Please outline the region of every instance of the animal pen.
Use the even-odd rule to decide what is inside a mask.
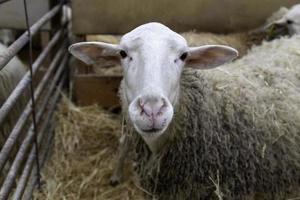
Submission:
[[[160,21],[178,32],[191,31],[199,31],[221,33],[228,33],[249,30],[263,24],[268,16],[282,6],[290,6],[296,4],[297,0],[285,2],[274,0],[270,5],[258,6],[262,2],[268,5],[269,1],[236,1],[226,0],[223,6],[216,0],[192,0],[184,3],[171,0],[139,2],[139,0],[100,0],[72,0],[68,2],[56,0],[52,1],[0,0],[0,28],[25,30],[8,48],[7,52],[0,56],[0,70],[4,69],[12,58],[17,55],[24,59],[29,66],[28,70],[3,103],[0,100],[0,131],[12,113],[17,113],[10,122],[8,130],[1,132],[0,147],[0,200],[13,199],[143,199],[154,198],[151,193],[140,186],[139,181],[134,172],[135,165],[130,158],[126,163],[124,182],[114,187],[109,184],[110,177],[113,172],[118,146],[118,141],[123,128],[122,117],[119,110],[120,106],[118,95],[118,89],[123,76],[119,66],[110,71],[106,69],[102,70],[94,66],[88,66],[78,60],[74,60],[68,52],[68,46],[72,43],[82,41],[100,41],[114,43],[118,43],[121,35],[144,23],[152,21]],[[22,13],[22,23],[9,19],[9,23],[1,24],[1,7],[10,3],[14,4],[10,9],[17,5],[20,10],[16,14]],[[19,113],[14,111],[20,100],[27,95]],[[72,17],[64,17],[63,7],[67,8],[72,10]],[[32,9],[42,9],[41,13]],[[33,4],[42,4],[34,8]],[[39,46],[38,51],[32,46]],[[128,157],[134,157],[132,152]]]
[[[40,185],[40,169],[43,165],[53,143],[54,131],[55,127],[54,114],[56,106],[59,100],[64,86],[68,77],[67,62],[69,58],[67,51],[68,42],[67,35],[68,20],[60,23],[58,15],[61,13],[63,2],[55,2],[58,4],[49,6],[49,10],[34,23],[29,28],[28,16],[32,13],[28,13],[26,1],[23,4],[20,0],[17,5],[23,11],[24,17],[21,19],[26,19],[28,29],[12,44],[8,48],[6,53],[0,56],[0,69],[4,70],[8,62],[30,41],[29,50],[30,54],[28,60],[31,69],[25,74],[6,100],[1,106],[0,113],[0,121],[1,127],[18,102],[22,98],[29,93],[28,88],[31,88],[31,97],[27,102],[19,116],[14,116],[16,119],[9,134],[5,135],[1,130],[4,140],[0,155],[1,184],[0,199],[31,199],[33,191],[37,184]],[[46,44],[40,54],[34,56],[37,58],[32,63],[32,36],[36,34],[48,23],[48,30],[50,21],[52,24],[52,30],[48,32],[48,36],[52,36]],[[11,3],[2,0],[0,6]]]

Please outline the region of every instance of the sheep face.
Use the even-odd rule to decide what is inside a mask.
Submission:
[[[149,146],[152,151],[154,144],[166,130],[172,119],[175,106],[178,102],[180,91],[180,78],[182,70],[185,65],[201,69],[206,69],[215,67],[231,60],[237,56],[237,51],[227,46],[215,45],[209,45],[198,47],[188,47],[184,38],[163,25],[158,23],[151,23],[140,26],[123,36],[119,45],[95,42],[85,42],[72,45],[69,50],[75,56],[88,64],[96,62],[103,65],[120,64],[123,66],[124,78],[122,88],[122,100],[128,110],[129,117],[136,130],[142,137]]]
[[[283,17],[274,23],[276,26],[283,27],[287,27],[288,31],[290,35],[296,34],[300,34],[300,4],[293,6]]]
[[[4,44],[6,46],[8,46],[12,44],[15,40],[16,35],[15,31],[8,29],[0,29],[0,42]]]

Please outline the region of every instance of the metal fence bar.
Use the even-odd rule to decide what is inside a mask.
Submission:
[[[30,152],[24,168],[20,178],[16,189],[14,195],[12,199],[15,200],[20,200],[23,194],[27,183],[30,176],[31,175],[34,161],[36,158],[35,151],[34,147],[33,149],[32,147]],[[46,134],[46,129],[49,124],[53,123],[53,112],[49,112],[47,116],[47,120],[43,125],[43,126],[39,132],[40,133],[38,139],[39,144],[40,144],[44,141]]]
[[[32,67],[33,61],[32,39],[32,35],[30,29],[29,21],[28,10],[27,2],[28,1],[24,0],[23,1],[25,16],[26,26],[28,34],[29,40],[29,69],[31,80],[29,86],[30,86],[30,90],[31,106],[32,107],[31,111],[32,121],[34,132],[34,143],[36,150],[36,156],[38,159],[39,155],[37,131],[36,112],[36,101],[35,97],[34,92],[33,73]],[[41,186],[40,181],[40,168],[39,161],[40,160],[36,159],[36,163],[38,171],[38,181],[39,187]]]
[[[30,175],[32,171],[33,163],[36,158],[35,157],[35,149],[36,148],[32,147],[28,158],[24,168],[21,176],[18,183],[16,190],[12,199],[15,200],[17,200],[21,198],[22,196],[27,183]],[[59,98],[55,98],[51,105],[51,106],[48,110],[48,112],[46,118],[43,122],[44,122],[41,128],[40,129],[38,136],[39,136],[38,140],[39,146],[40,146],[46,134],[45,134],[47,126],[48,126],[53,119],[53,115],[55,108],[56,103],[58,99]],[[62,81],[57,88],[58,93],[60,91],[62,86]]]
[[[21,35],[13,44],[9,46],[7,52],[6,52],[2,55],[0,55],[0,70],[2,70],[6,65],[25,45],[29,40],[28,36],[28,32],[27,31]],[[47,22],[61,10],[62,4],[60,4],[56,6],[48,12],[34,24],[31,26],[30,30],[32,35],[33,35]]]
[[[37,182],[37,176],[32,175],[29,183],[28,183],[26,187],[26,191],[24,195],[23,196],[23,200],[31,200],[32,198],[32,194],[35,186]],[[46,160],[47,156],[47,155],[49,152],[50,147],[53,140],[53,138],[51,134],[50,133],[47,144],[45,146],[45,150],[41,156],[41,166],[42,168]],[[55,95],[54,95],[53,99],[55,99],[55,101],[58,101],[60,89],[62,87],[64,80],[65,82],[65,77],[63,77],[60,82],[57,90]],[[50,129],[49,133],[53,132],[54,128],[54,126],[53,125]],[[36,168],[35,165],[33,171],[36,171]]]
[[[27,185],[25,192],[22,199],[25,200],[32,200],[32,197],[34,189],[37,183],[37,176],[32,176],[30,181]],[[43,153],[42,158],[40,162],[41,162],[41,166],[42,168],[46,161],[46,159],[49,153],[49,149],[54,140],[53,141],[54,135],[52,134],[54,130],[54,126],[51,126],[49,130],[50,135],[49,136],[47,139],[48,140],[46,145],[45,146],[46,151],[44,152]],[[34,165],[33,171],[37,171],[36,167]]]
[[[2,150],[0,154],[0,170],[4,166],[13,147],[18,137],[21,132],[22,127],[25,125],[26,119],[30,114],[31,106],[31,102],[30,100],[25,108],[23,113],[20,118],[16,124],[18,128],[19,129],[13,129],[9,138],[15,139],[15,140],[6,145],[6,143],[4,144],[3,149],[5,148],[4,155],[1,154]],[[42,80],[40,82],[35,92],[35,99],[38,99],[41,93],[50,77],[51,73],[53,72],[57,65],[60,59],[65,51],[65,45],[63,45],[58,52],[54,58]],[[12,138],[12,134],[14,137]]]
[[[33,125],[32,123],[28,133],[28,134],[24,140],[17,154],[8,174],[4,182],[0,191],[0,200],[8,199],[7,198],[9,194],[9,193],[13,186],[14,181],[17,175],[23,161],[25,157],[25,155],[30,144],[32,144],[33,137],[34,137]],[[66,55],[63,60],[58,69],[52,82],[47,94],[45,96],[45,100],[41,106],[38,114],[37,115],[37,122],[39,122],[42,116],[44,111],[46,108],[52,93],[54,91],[56,83],[59,79],[63,71],[67,61],[68,55]]]
[[[50,133],[53,133],[55,127],[53,126],[55,125],[51,125],[51,126],[48,131],[49,135],[47,139],[47,142],[45,146],[45,151],[42,153],[40,161],[41,165],[42,168],[45,163],[46,161],[46,159],[49,153],[49,149],[53,141],[54,135]],[[25,200],[32,200],[32,197],[34,189],[37,183],[37,176],[32,175],[30,178],[30,182],[28,183],[27,184],[25,192],[22,199]],[[37,169],[35,165],[32,171],[35,171],[36,173]]]
[[[26,88],[29,84],[31,79],[30,76],[30,72],[28,71],[24,76],[10,95],[4,103],[0,109],[0,126],[2,125],[6,117],[11,110],[13,106],[14,106],[18,99],[24,92]],[[59,30],[54,36],[33,64],[33,76],[39,68],[46,57],[49,53],[50,51],[55,45],[59,39],[63,32],[62,30]]]
[[[10,134],[2,148],[0,152],[0,171],[2,170],[8,158],[9,154],[10,153],[18,138],[21,132],[21,131],[25,124],[30,114],[32,108],[31,107],[31,101],[29,101],[26,106],[23,112],[19,118]],[[40,95],[46,83],[45,84],[45,80],[37,89],[35,93],[35,98],[37,99]],[[58,62],[59,57],[63,50],[59,50],[60,53],[56,55],[56,56],[50,66],[51,69],[54,70],[52,69],[57,64],[54,62]],[[61,47],[64,48],[66,47]]]
[[[34,100],[40,101],[39,109],[37,113],[36,120],[39,125],[37,133],[36,146],[33,146],[35,134],[32,121],[29,129],[26,128],[26,135],[22,134],[25,133],[25,126],[29,120],[29,116],[32,110],[32,101],[29,100],[14,126],[0,150],[0,173],[7,161],[12,150],[21,134],[24,138],[22,138],[21,144],[13,161],[3,183],[2,187],[0,187],[0,200],[7,200],[8,198],[19,199],[31,199],[34,188],[38,181],[37,170],[38,166],[34,165],[34,160],[40,160],[41,166],[43,166],[49,152],[54,136],[53,131],[55,126],[53,114],[60,96],[61,89],[67,76],[63,71],[70,55],[66,54],[66,42],[62,46],[58,51],[44,75],[42,79],[38,84],[34,93],[32,96]],[[62,28],[55,33],[48,45],[44,48],[35,61],[32,66],[32,72],[31,77],[29,71],[25,74],[0,108],[0,127],[4,122],[8,115],[18,100],[27,90],[32,78],[36,73],[47,56],[57,44],[63,34],[65,36],[65,28],[68,22],[63,22]],[[0,71],[4,68],[11,59],[30,41],[29,34],[33,35],[37,33],[39,29],[59,12],[63,4],[64,0],[60,0],[60,4],[53,8],[29,28],[10,46],[5,54],[0,55]],[[36,155],[37,147],[42,147],[44,149],[40,155]],[[0,0],[0,4],[4,2],[10,0]],[[49,87],[45,88],[47,83],[49,83]],[[12,195],[11,191],[14,187],[14,192]]]
[[[14,127],[11,133],[7,139],[0,152],[0,172],[3,168],[3,167],[7,160],[8,156],[18,137],[31,111],[31,105],[27,104],[27,105]],[[19,83],[15,89],[7,99],[5,103],[2,106],[0,110],[0,126],[17,100],[18,96],[19,98],[25,90],[27,85],[30,83],[30,75],[28,71],[26,74]],[[37,59],[33,66],[34,68],[34,72],[35,74],[38,68],[49,52],[54,46],[57,42],[62,34],[62,29],[55,34],[55,35],[44,50]]]

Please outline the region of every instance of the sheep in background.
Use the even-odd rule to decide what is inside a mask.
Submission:
[[[278,38],[282,36],[298,34],[300,33],[300,4],[298,4],[288,9],[284,7],[275,12],[268,18],[263,26],[251,31],[239,33],[222,34],[202,33],[188,32],[182,34],[185,39],[190,46],[194,46],[210,44],[216,44],[229,45],[233,47],[239,51],[239,57],[244,56],[250,48],[256,45],[260,45],[264,40],[272,40]]]
[[[1,70],[0,71],[0,107],[2,106],[5,101],[25,74],[27,70],[25,65],[16,57],[15,57]],[[8,135],[12,129],[22,110],[25,104],[28,99],[24,94],[17,102],[17,103],[13,108],[10,113],[7,117],[5,122],[0,127],[0,147],[2,147],[7,138]],[[7,47],[4,45],[0,43],[0,55],[7,51]],[[5,175],[5,172],[1,172],[1,174],[4,173]],[[0,184],[1,182],[2,181],[0,177]],[[1,175],[1,177],[5,177],[3,176]]]
[[[278,13],[280,13],[284,15],[278,19],[274,22],[270,22],[269,20],[269,25],[267,26],[275,26],[274,28],[280,29],[287,28],[288,32],[289,35],[300,34],[300,4],[298,4],[293,6],[289,9],[284,8],[284,7],[279,10]]]
[[[0,107],[4,103],[6,99],[10,94],[25,74],[27,70],[25,65],[16,57],[14,57],[0,72]],[[15,118],[14,114],[19,113],[22,106],[18,105],[17,104],[14,108],[10,117]],[[0,55],[7,51],[7,47],[0,43]],[[7,135],[5,134],[1,131],[2,135]]]
[[[11,29],[0,29],[0,43],[5,44],[3,45],[8,46],[14,42],[16,37],[16,31]]]
[[[217,45],[207,45],[199,47],[188,47],[183,37],[158,23],[150,23],[141,26],[123,36],[119,45],[96,42],[85,42],[72,45],[69,50],[75,56],[88,64],[98,62],[104,65],[122,64],[124,71],[124,78],[120,87],[120,96],[130,138],[136,149],[138,167],[137,171],[140,177],[142,186],[159,199],[245,199],[250,198],[279,199],[294,198],[300,185],[300,92],[299,55],[300,37],[294,37],[290,39],[283,38],[252,49],[251,53],[235,62],[219,69],[204,71],[198,70],[213,68],[231,60],[237,56],[237,52],[229,47]],[[184,66],[191,67],[183,70]]]

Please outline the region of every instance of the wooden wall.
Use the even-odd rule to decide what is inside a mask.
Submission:
[[[161,22],[169,26],[176,31],[187,31],[193,29],[204,31],[217,32],[228,32],[244,30],[254,28],[264,23],[265,19],[274,11],[278,10],[282,6],[290,6],[299,2],[299,0],[188,0],[186,1],[172,0],[86,0],[72,0],[73,16],[73,29],[76,34],[122,34],[127,32],[137,26],[146,22],[155,21]]]

